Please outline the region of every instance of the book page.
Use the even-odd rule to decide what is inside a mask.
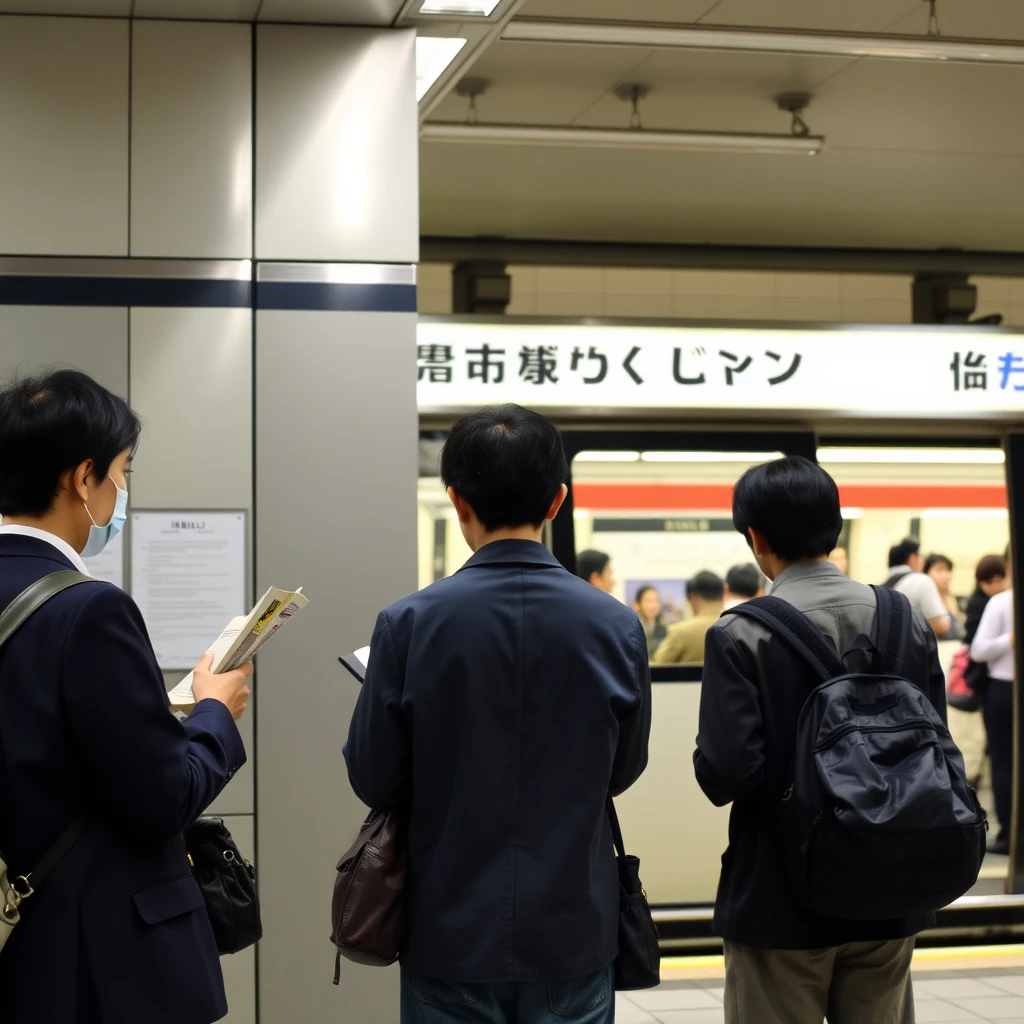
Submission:
[[[292,593],[270,587],[248,616],[233,618],[209,650],[215,655],[213,669],[215,673],[227,672],[242,666],[290,619],[309,603],[300,589]],[[192,687],[194,675],[190,672],[169,694],[172,710],[189,712],[195,703]]]

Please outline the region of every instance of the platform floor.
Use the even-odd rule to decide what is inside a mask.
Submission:
[[[920,950],[915,954],[913,973],[917,1022],[921,1024],[985,1024],[1024,1024],[1024,945]],[[723,1024],[723,972],[722,957],[670,958],[663,962],[663,983],[658,990],[618,995],[616,1024]]]

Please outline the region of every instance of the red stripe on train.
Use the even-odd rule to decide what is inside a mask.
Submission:
[[[656,510],[661,511],[698,510],[705,511],[731,508],[733,486],[728,484],[607,483],[580,482],[573,485],[574,507],[604,510]],[[915,509],[934,508],[974,508],[1007,507],[1006,488],[1002,485],[896,485],[852,484],[839,487],[843,507]]]

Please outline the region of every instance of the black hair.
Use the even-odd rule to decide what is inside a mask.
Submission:
[[[113,460],[124,451],[135,452],[141,432],[141,422],[126,402],[80,371],[60,370],[6,382],[0,388],[0,516],[42,516],[52,509],[66,473],[91,458],[94,465],[93,474],[100,484],[106,479]]]
[[[923,571],[926,575],[937,565],[945,565],[950,570],[954,569],[954,564],[949,557],[937,553],[933,553],[926,557]]]
[[[762,588],[762,575],[758,567],[752,563],[735,565],[726,574],[725,583],[732,594],[745,598],[754,598]]]
[[[602,575],[606,570],[610,562],[610,555],[594,549],[587,549],[577,554],[577,576],[589,582],[591,577],[595,573]]]
[[[646,584],[637,589],[634,599],[634,604],[639,604],[644,596],[649,592],[653,592],[658,593],[657,588],[651,584]]]
[[[763,534],[775,555],[788,561],[827,556],[835,547],[843,527],[838,488],[830,475],[816,463],[800,456],[789,456],[752,467],[744,473],[736,485],[733,497],[733,519],[735,528],[753,545],[748,531],[752,528]]]
[[[560,434],[550,421],[536,413],[511,404],[483,409],[459,419],[451,430],[440,455],[440,474],[444,486],[453,488],[469,505],[486,531],[493,532],[503,527],[540,526],[568,476],[568,466]]]
[[[697,573],[687,581],[687,596],[695,596],[711,602],[723,601],[724,596],[724,581],[713,572],[705,570]]]
[[[910,536],[890,548],[889,555],[889,568],[894,568],[906,565],[910,557],[919,553],[920,549],[920,542],[917,538]]]
[[[975,570],[975,578],[978,583],[989,583],[998,578],[1005,578],[1007,570],[1006,558],[1002,555],[990,554],[980,558]]]

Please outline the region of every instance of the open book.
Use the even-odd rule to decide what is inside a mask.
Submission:
[[[296,614],[308,604],[308,600],[302,593],[301,588],[293,592],[270,588],[248,615],[233,618],[209,650],[214,654],[213,669],[214,674],[234,670],[249,661],[262,646]],[[188,713],[196,706],[192,691],[193,674],[189,673],[169,694],[172,710]]]

